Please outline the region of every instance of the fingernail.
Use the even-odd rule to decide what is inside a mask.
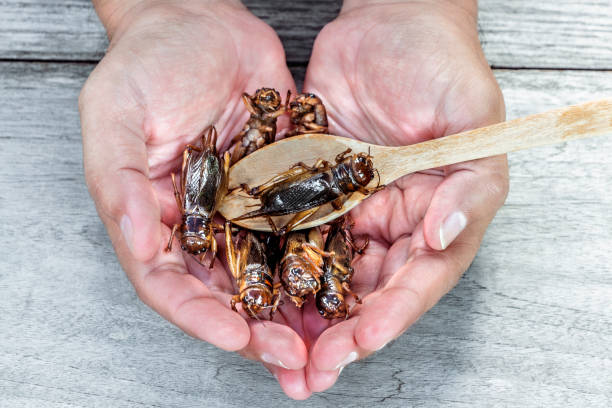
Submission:
[[[282,367],[283,368],[288,369],[288,367],[279,360],[270,354],[268,353],[262,353],[260,357],[262,361],[266,363],[271,364]]]
[[[123,215],[120,221],[120,228],[124,237],[124,239],[131,253],[132,252],[133,252],[132,244],[133,232],[132,223],[130,219],[127,215]]]
[[[383,349],[383,348],[389,343],[387,342],[385,343],[377,349],[374,351],[379,351]]]
[[[445,219],[440,229],[440,243],[443,250],[447,248],[461,232],[465,228],[467,224],[467,219],[465,215],[460,211],[455,211]]]
[[[358,353],[354,351],[348,354],[345,359],[340,362],[335,368],[336,369],[344,368],[347,365],[355,361],[358,357]]]

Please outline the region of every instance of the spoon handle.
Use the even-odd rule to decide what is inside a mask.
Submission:
[[[400,148],[381,148],[377,153],[377,162],[380,163],[381,182],[387,184],[404,175],[423,170],[481,158],[489,157],[523,149],[594,136],[612,132],[612,99],[605,99],[550,111],[481,128]]]

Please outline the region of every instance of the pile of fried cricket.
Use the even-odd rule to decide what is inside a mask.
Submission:
[[[350,149],[338,155],[335,164],[320,159],[312,167],[301,162],[260,186],[252,188],[245,185],[232,187],[261,200],[261,208],[219,225],[212,220],[222,199],[228,192],[229,167],[240,159],[275,140],[277,117],[288,113],[292,127],[285,137],[311,133],[328,133],[326,110],[320,98],[311,93],[299,94],[292,100],[289,92],[283,105],[279,92],[270,88],[260,88],[252,96],[245,93],[242,97],[250,116],[242,130],[232,141],[231,154],[227,150],[221,158],[216,149],[217,133],[213,126],[201,133],[201,146],[187,145],[184,151],[180,189],[172,173],[175,197],[182,216],[182,223],[174,225],[167,249],[171,250],[174,235],[179,232],[181,248],[191,254],[199,256],[202,263],[207,253],[211,253],[211,268],[217,252],[216,232],[225,232],[227,262],[238,288],[230,303],[235,312],[238,302],[249,316],[255,318],[267,308],[271,320],[281,300],[281,287],[288,298],[301,308],[311,294],[315,296],[318,312],[326,319],[347,318],[350,310],[344,295],[351,294],[356,302],[361,302],[350,286],[353,273],[352,263],[355,253],[362,254],[369,241],[357,245],[351,233],[352,222],[346,215],[325,226],[299,230],[293,230],[323,205],[329,203],[338,210],[350,194],[357,191],[368,194],[380,188],[367,188],[375,172],[370,156],[366,153],[350,154]],[[271,224],[272,233],[243,230],[231,221],[262,216]],[[274,222],[273,217],[292,213],[291,221],[279,228]]]

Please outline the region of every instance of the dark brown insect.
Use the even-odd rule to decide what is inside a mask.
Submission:
[[[310,93],[303,93],[297,95],[293,101],[289,104],[288,110],[290,114],[290,119],[295,128],[286,135],[288,137],[300,134],[317,133],[328,133],[328,124],[326,110],[320,98],[314,94]]]
[[[303,163],[298,163],[287,171],[252,189],[243,184],[238,190],[244,190],[251,196],[260,200],[261,204],[260,208],[242,215],[231,221],[235,221],[264,216],[275,233],[282,234],[291,230],[315,213],[320,206],[330,202],[335,209],[341,209],[348,195],[357,191],[366,195],[377,191],[383,187],[379,185],[372,188],[367,187],[376,172],[369,154],[361,153],[349,155],[351,148],[336,156],[336,165],[331,165],[328,161],[320,160],[311,168]],[[286,225],[278,229],[271,217],[287,214],[296,214]]]
[[[253,96],[246,93],[242,94],[242,99],[250,115],[242,130],[232,141],[235,145],[232,155],[231,163],[233,164],[245,156],[264,146],[274,141],[276,134],[276,122],[278,117],[285,113],[285,107],[282,103],[280,94],[275,89],[269,88],[262,88],[257,90]],[[291,95],[288,93],[287,98]]]
[[[274,284],[274,270],[270,270],[266,254],[266,246],[252,231],[246,231],[244,237],[239,240],[237,252],[233,242],[230,223],[226,220],[225,233],[228,265],[240,291],[231,298],[230,305],[233,310],[237,311],[236,304],[241,302],[244,309],[250,317],[254,318],[266,308],[271,308],[269,318],[272,319],[280,301],[280,283]]]
[[[224,159],[220,159],[216,149],[217,131],[213,125],[204,130],[201,135],[202,148],[188,144],[184,151],[181,178],[181,189],[177,188],[174,172],[171,174],[176,201],[182,216],[182,223],[174,225],[166,250],[170,252],[175,234],[180,226],[180,241],[182,249],[192,254],[197,255],[202,254],[199,262],[203,262],[206,253],[210,250],[212,259],[210,264],[212,268],[217,250],[217,243],[214,237],[215,230],[222,230],[224,226],[216,225],[212,222],[213,217],[222,198],[227,192],[228,175],[230,155],[226,153]]]
[[[260,237],[264,243],[266,248],[266,255],[269,267],[273,275],[275,274],[277,267],[280,262],[282,255],[281,241],[280,237],[274,234],[262,232]]]
[[[297,307],[301,307],[309,294],[315,294],[320,288],[320,277],[323,273],[324,258],[331,255],[323,250],[323,238],[318,228],[312,228],[312,229],[293,232],[287,235],[286,239],[284,255],[280,264],[280,277],[285,292],[291,300],[295,303]]]
[[[349,307],[345,299],[345,293],[352,295],[357,303],[361,303],[359,297],[351,290],[350,286],[354,270],[351,265],[355,251],[361,254],[368,244],[368,239],[361,247],[357,247],[350,230],[352,225],[349,217],[345,216],[333,223],[329,229],[324,249],[334,255],[326,259],[324,267],[324,272],[321,279],[321,289],[316,296],[317,309],[322,316],[327,319],[342,318],[348,318],[349,312]]]

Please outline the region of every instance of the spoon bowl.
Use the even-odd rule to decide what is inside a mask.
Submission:
[[[349,148],[355,153],[368,152],[372,157],[373,164],[380,174],[380,182],[375,177],[369,186],[386,185],[405,175],[428,169],[502,154],[523,149],[604,134],[612,134],[612,98],[563,108],[407,146],[396,147],[375,145],[349,138],[323,134],[307,134],[284,139],[259,149],[238,162],[230,170],[229,189],[244,183],[252,187],[260,185],[299,162],[312,165],[320,158],[334,163],[335,156]],[[248,196],[245,192],[238,190],[224,197],[218,212],[230,220],[258,208],[261,201]],[[325,205],[295,229],[310,228],[333,220],[353,208],[368,196],[353,192],[340,210],[334,210],[330,203]],[[263,217],[235,221],[238,226],[254,230],[271,231],[270,226]],[[276,226],[284,226],[293,215],[273,217]]]

